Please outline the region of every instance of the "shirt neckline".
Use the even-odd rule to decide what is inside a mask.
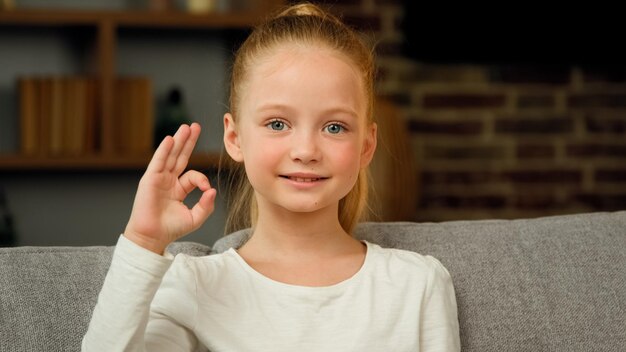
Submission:
[[[366,246],[366,253],[363,263],[357,272],[344,280],[334,284],[325,286],[308,286],[291,284],[275,280],[262,274],[249,265],[232,246],[226,251],[235,258],[244,270],[256,280],[263,284],[286,290],[309,292],[315,292],[334,291],[343,289],[343,287],[354,284],[356,282],[367,272],[373,257],[373,245],[365,240],[361,240]]]

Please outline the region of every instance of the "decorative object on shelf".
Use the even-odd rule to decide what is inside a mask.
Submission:
[[[173,136],[181,124],[187,124],[191,123],[186,106],[185,106],[183,94],[181,89],[177,87],[174,87],[169,90],[166,101],[159,114],[156,126],[154,142],[156,148],[158,145],[166,136],[171,135]]]
[[[15,4],[14,0],[0,0],[0,10],[11,10],[15,8]]]
[[[148,5],[148,9],[154,11],[167,11],[172,10],[173,6],[172,5],[172,0],[149,0]]]
[[[214,11],[216,8],[216,0],[187,0],[187,11],[191,13],[208,13]]]
[[[1,186],[0,188],[0,247],[11,247],[16,245],[16,235],[14,229],[13,222],[13,218],[8,206],[8,203],[5,191]]]

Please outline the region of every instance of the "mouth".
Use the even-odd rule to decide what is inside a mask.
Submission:
[[[318,176],[314,177],[308,176],[297,176],[283,175],[279,175],[280,177],[291,180],[297,182],[302,182],[306,183],[313,182],[321,181],[327,179],[328,179],[328,177],[324,177]]]

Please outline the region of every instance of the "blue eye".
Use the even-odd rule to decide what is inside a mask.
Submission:
[[[330,133],[333,134],[337,134],[345,130],[345,128],[341,125],[336,123],[332,123],[332,124],[327,125],[325,129]]]
[[[285,129],[286,127],[285,123],[282,121],[278,120],[274,120],[267,124],[267,127],[273,130],[277,131],[281,131]]]

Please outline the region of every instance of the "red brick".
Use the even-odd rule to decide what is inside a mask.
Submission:
[[[430,119],[415,118],[408,121],[408,128],[411,132],[421,134],[454,135],[477,135],[482,133],[483,129],[483,125],[482,121],[437,121]]]
[[[604,169],[600,169],[595,171],[595,175],[594,176],[596,181],[601,182],[626,182],[626,169],[608,170]]]
[[[516,149],[516,153],[518,158],[555,158],[555,148],[553,145],[547,144],[523,143],[518,145]]]
[[[423,103],[424,107],[429,109],[450,108],[500,108],[504,106],[505,102],[505,96],[502,94],[427,94],[424,98]]]
[[[523,95],[518,97],[518,101],[517,104],[519,108],[552,108],[555,104],[555,97],[551,95]]]
[[[561,66],[521,65],[513,65],[511,66],[505,66],[493,67],[491,70],[491,81],[502,83],[527,84],[546,84],[561,85],[569,83],[571,70],[569,66]]]
[[[500,159],[505,157],[505,149],[501,146],[494,145],[492,146],[426,146],[423,151],[427,159],[449,159],[453,160],[476,159]]]
[[[423,185],[440,184],[473,184],[471,185],[480,184],[492,183],[501,179],[500,175],[496,172],[484,171],[426,171],[422,173],[422,181]]]
[[[542,171],[526,170],[516,170],[514,171],[508,171],[503,173],[503,176],[508,180],[514,183],[526,184],[533,183],[531,184],[544,183],[580,183],[582,179],[582,172],[579,170],[546,170]]]
[[[579,144],[570,144],[566,146],[566,155],[572,157],[579,157],[583,158],[594,157],[605,157],[626,158],[626,144],[593,143],[581,143]]]
[[[585,115],[585,123],[587,131],[595,133],[612,134],[618,134],[620,135],[626,133],[626,117],[605,117],[593,115]]]
[[[564,117],[527,118],[512,118],[506,117],[496,119],[495,124],[495,129],[496,133],[516,134],[559,134],[568,133],[573,131],[573,122],[570,118]]]
[[[560,205],[554,195],[550,194],[526,194],[522,193],[515,196],[513,203],[513,207],[519,209],[533,210],[534,209],[549,209],[558,207]]]
[[[421,198],[420,205],[418,206],[427,208],[432,207],[461,208],[470,208],[474,209],[477,208],[498,209],[506,206],[507,200],[505,196],[501,195],[481,195],[473,196],[447,195],[425,194]]]
[[[626,194],[603,194],[585,193],[574,195],[575,200],[588,206],[592,208],[592,210],[599,211],[615,211],[622,210],[626,209]]]
[[[568,98],[568,105],[573,108],[622,108],[626,107],[626,94],[576,94],[578,95],[573,95]]]

